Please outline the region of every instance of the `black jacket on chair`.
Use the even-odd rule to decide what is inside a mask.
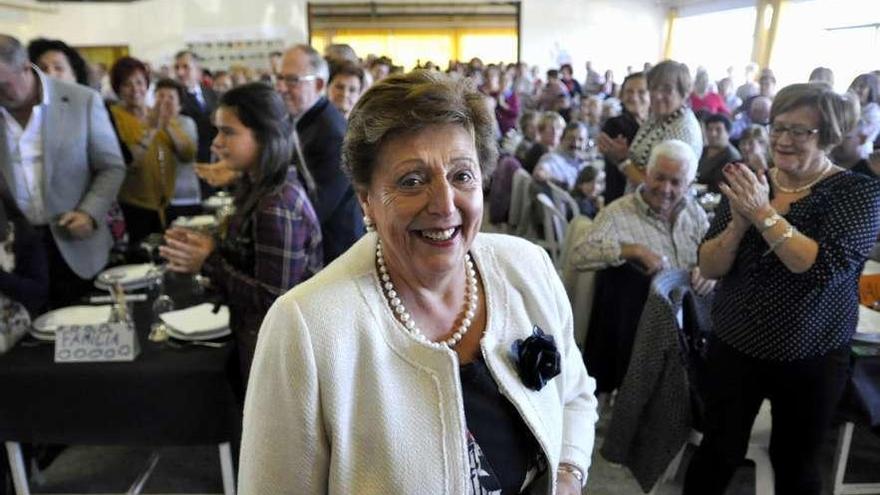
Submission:
[[[611,420],[601,453],[607,460],[627,466],[645,492],[650,491],[686,441],[699,420],[699,382],[700,353],[706,336],[711,330],[710,312],[712,295],[698,296],[691,288],[689,272],[684,270],[665,270],[655,275],[639,322],[630,362],[615,402]],[[682,309],[682,325],[676,318]]]

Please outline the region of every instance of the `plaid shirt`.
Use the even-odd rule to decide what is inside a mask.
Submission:
[[[667,257],[672,268],[689,269],[697,265],[697,253],[698,247],[709,226],[707,215],[700,206],[686,194],[680,203],[672,225],[657,216],[641,196],[644,186],[640,186],[635,192],[621,197],[599,212],[584,239],[573,249],[572,262],[577,268],[583,270],[596,270],[611,266],[619,266],[625,262],[620,256],[621,244],[640,244],[651,249],[658,255]]]
[[[255,211],[250,234],[253,240],[253,273],[247,273],[222,256],[218,250],[210,257],[205,270],[215,283],[224,290],[229,305],[264,314],[277,297],[319,271],[323,264],[320,223],[304,189],[298,181],[295,169],[290,167],[286,181],[276,192],[261,199]],[[244,219],[236,215],[231,219],[227,236],[239,236]]]

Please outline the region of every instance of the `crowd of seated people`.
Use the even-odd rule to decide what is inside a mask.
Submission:
[[[361,58],[348,45],[330,45],[323,56],[308,45],[296,45],[274,55],[265,70],[236,67],[210,73],[192,50],[175,53],[172,65],[153,70],[148,62],[132,57],[119,58],[101,79],[72,47],[59,40],[36,39],[26,46],[4,34],[0,38],[0,73],[12,83],[0,91],[0,116],[7,149],[2,165],[0,235],[18,262],[0,266],[0,294],[21,303],[32,315],[77,301],[91,290],[93,278],[107,266],[114,239],[124,239],[131,257],[141,242],[155,234],[165,238],[160,253],[172,271],[208,275],[231,307],[233,336],[240,350],[240,373],[246,383],[263,318],[278,296],[318,273],[357,243],[367,230],[357,188],[344,170],[342,153],[348,124],[361,96],[373,85],[404,70],[386,56]],[[720,239],[722,226],[710,230],[710,217],[690,191],[693,183],[704,184],[709,192],[723,196],[727,218],[742,219],[726,200],[744,192],[730,190],[736,179],[760,189],[775,174],[773,143],[808,140],[819,130],[779,126],[773,121],[777,79],[770,69],[747,68],[747,80],[738,87],[730,74],[714,82],[708,71],[667,59],[628,74],[619,85],[610,70],[602,76],[587,62],[583,80],[570,63],[541,72],[527,64],[488,64],[476,59],[450,63],[446,69],[425,61],[419,70],[445,72],[451,80],[469,79],[488,109],[497,149],[529,174],[538,188],[549,184],[569,192],[579,214],[594,221],[574,247],[572,262],[581,270],[611,269],[626,264],[648,277],[664,269],[688,270],[697,293],[710,293],[716,285],[700,273],[698,251],[707,232]],[[856,76],[844,101],[857,120],[835,139],[821,137],[835,165],[874,178],[880,177],[880,157],[871,153],[880,139],[880,78],[876,72]],[[221,237],[172,226],[175,218],[203,213],[202,203],[220,188],[232,192],[235,211]],[[587,369],[599,379],[599,392],[612,392],[620,383],[628,356],[609,364],[613,369],[591,368],[591,358],[606,351],[595,335],[587,348]],[[830,88],[834,75],[826,68],[817,68],[809,78],[818,87]],[[487,178],[496,163],[480,163]],[[732,162],[746,166],[732,172]]]

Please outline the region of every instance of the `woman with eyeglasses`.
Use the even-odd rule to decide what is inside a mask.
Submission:
[[[617,167],[628,179],[627,191],[633,191],[635,187],[644,182],[647,162],[655,145],[667,140],[676,139],[684,142],[692,148],[696,156],[700,156],[703,148],[702,129],[692,110],[686,106],[692,85],[688,67],[683,63],[667,60],[656,65],[647,72],[647,84],[650,97],[650,111],[648,120],[638,130],[629,147],[627,159],[620,162]]]
[[[684,494],[721,494],[746,451],[753,421],[764,399],[770,399],[773,414],[770,453],[777,493],[807,495],[821,493],[819,457],[825,435],[848,378],[850,343],[858,318],[858,279],[880,229],[880,182],[843,169],[830,161],[827,153],[853,128],[859,116],[858,105],[851,97],[838,95],[826,85],[813,83],[788,86],[778,93],[771,108],[770,151],[775,167],[765,174],[738,163],[726,165],[721,190],[725,197],[699,251],[699,266],[705,277],[720,279],[712,312],[714,332],[709,344],[704,397],[705,402],[704,437],[687,473]]]

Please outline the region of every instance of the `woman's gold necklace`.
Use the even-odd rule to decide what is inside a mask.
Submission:
[[[780,184],[778,178],[778,168],[773,168],[770,175],[774,186],[781,192],[791,194],[795,194],[803,192],[810,189],[825,177],[832,167],[829,161],[826,158],[825,163],[826,165],[816,178],[801,186],[790,188],[785,187]]]

